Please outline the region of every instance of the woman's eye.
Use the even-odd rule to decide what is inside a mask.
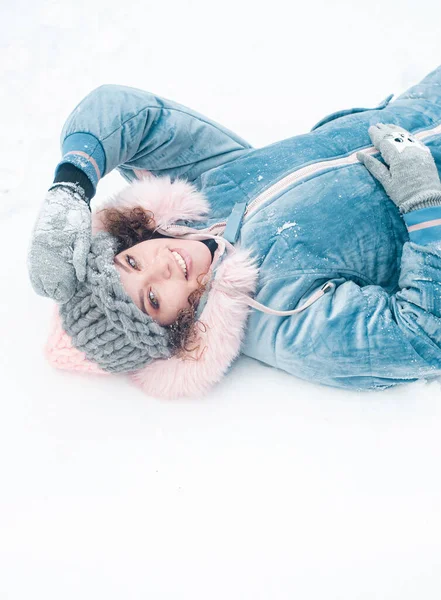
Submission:
[[[154,294],[151,289],[149,292],[149,297],[151,305],[157,310],[159,309],[159,303],[157,302],[155,294]],[[154,298],[154,299],[152,302],[152,298]]]
[[[126,256],[126,261],[132,268],[136,269],[137,268],[136,264],[137,265],[136,261],[129,255]]]

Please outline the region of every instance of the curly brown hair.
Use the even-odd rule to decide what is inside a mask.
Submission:
[[[105,208],[99,211],[100,219],[105,229],[118,239],[118,252],[121,252],[143,241],[167,237],[155,231],[156,225],[153,212],[144,209],[139,206],[127,209]],[[194,345],[198,334],[198,330],[206,330],[206,326],[199,320],[195,319],[196,310],[201,297],[205,291],[207,286],[199,281],[199,277],[206,275],[202,273],[198,278],[199,288],[192,292],[188,298],[191,307],[179,310],[176,321],[164,328],[169,330],[171,348],[174,355],[184,359],[195,359],[190,353],[195,354],[199,349],[201,345]],[[205,348],[196,359],[200,359]]]

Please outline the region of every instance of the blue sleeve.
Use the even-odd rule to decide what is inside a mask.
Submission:
[[[148,170],[156,175],[168,175],[174,180],[177,176],[192,181],[209,169],[234,159],[252,148],[247,142],[227,129],[187,107],[145,91],[130,87],[110,84],[101,86],[91,92],[79,103],[66,120],[61,135],[62,158],[56,167],[68,161],[84,171],[96,189],[99,180],[115,168]]]
[[[408,213],[409,229],[416,224],[422,227],[409,231],[410,240],[403,245],[398,292],[390,295],[383,287],[376,285],[361,286],[342,277],[335,279],[336,287],[333,293],[326,294],[307,309],[279,328],[275,341],[278,368],[292,372],[293,356],[298,368],[298,377],[337,387],[360,390],[381,389],[423,378],[432,379],[441,375],[441,206]],[[427,212],[431,211],[432,225]]]

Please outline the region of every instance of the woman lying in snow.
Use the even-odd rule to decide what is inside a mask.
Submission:
[[[227,372],[240,352],[298,377],[332,386],[362,390],[380,389],[441,374],[441,185],[433,157],[441,167],[441,66],[389,105],[391,96],[375,109],[354,109],[334,114],[320,122],[311,132],[256,149],[226,128],[179,104],[137,89],[115,85],[103,85],[86,96],[69,116],[62,132],[62,157],[36,223],[29,251],[28,266],[34,291],[57,301],[52,332],[46,348],[48,358],[56,367],[100,373],[126,373],[150,395],[167,398],[203,394]],[[131,184],[109,200],[103,210],[90,212],[89,205],[100,179],[116,168]],[[378,151],[390,169],[370,156]]]

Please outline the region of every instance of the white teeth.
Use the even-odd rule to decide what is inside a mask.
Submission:
[[[185,261],[183,259],[179,253],[175,251],[172,251],[172,253],[183,270],[185,275],[187,274],[187,269]]]

